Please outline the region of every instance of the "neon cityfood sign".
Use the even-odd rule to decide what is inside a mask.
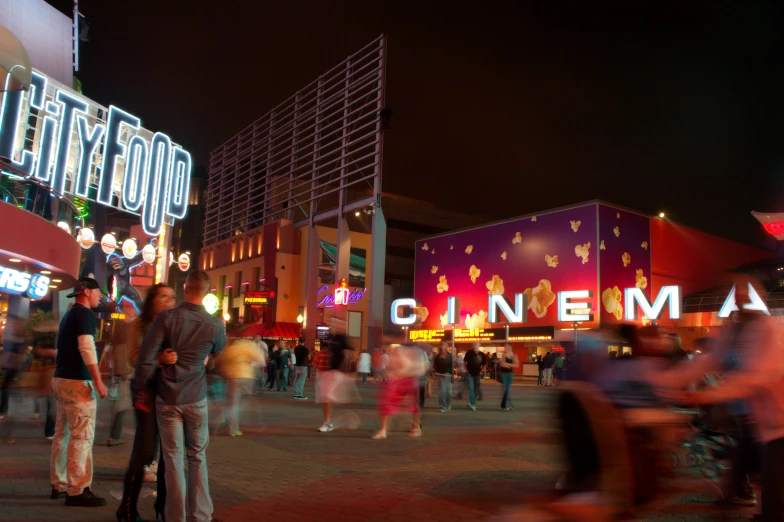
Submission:
[[[317,292],[317,297],[318,301],[316,306],[321,307],[323,306],[329,308],[335,306],[335,293],[329,291],[329,287],[325,285],[319,288]],[[347,301],[344,305],[349,305],[356,304],[365,297],[366,289],[360,289],[358,288],[353,291],[346,289],[348,293]]]
[[[41,274],[31,274],[0,266],[0,289],[11,294],[22,295],[29,298],[36,299],[40,299],[46,296],[49,287],[50,281],[49,277]]]
[[[664,314],[665,306],[668,311],[668,318],[674,320],[680,319],[682,315],[681,292],[680,286],[663,286],[653,303],[640,288],[626,288],[624,292],[625,304],[624,318],[630,322],[639,319],[638,310],[642,312],[642,316],[651,321],[660,320]],[[588,290],[558,292],[558,321],[563,322],[584,322],[593,320],[592,308],[592,292]],[[510,324],[527,322],[528,297],[524,294],[514,294],[514,306],[504,295],[489,295],[488,300],[488,310],[487,323],[502,323],[501,314]],[[413,311],[421,305],[413,297],[394,300],[391,306],[391,319],[394,325],[407,326],[416,324],[418,315]],[[769,310],[752,285],[748,284],[749,303],[743,306],[745,310],[760,311],[770,316]],[[735,298],[736,287],[733,286],[718,314],[718,318],[729,318],[732,312],[739,310]],[[450,297],[447,301],[447,309],[448,324],[459,324],[460,318],[459,299]],[[408,315],[401,315],[401,309],[408,309]]]
[[[124,163],[117,206],[123,210],[141,215],[144,233],[157,237],[166,218],[181,219],[186,215],[190,187],[191,157],[187,151],[173,145],[168,135],[156,131],[149,142],[140,136],[141,119],[114,106],[110,106],[105,124],[96,122],[91,129],[88,122],[90,103],[64,89],[55,89],[52,100],[46,101],[48,78],[33,71],[28,97],[29,110],[37,110],[42,118],[40,129],[36,134],[37,154],[22,148],[18,159],[14,157],[15,141],[25,139],[28,118],[22,115],[24,91],[5,92],[0,117],[0,157],[5,158],[26,178],[32,178],[49,186],[54,194],[61,198],[66,192],[67,177],[73,178],[68,192],[89,200],[91,171],[95,170],[98,176],[96,202],[113,207],[113,184],[119,172],[118,164],[122,159]],[[68,175],[71,148],[74,143],[79,147],[72,175]],[[97,154],[102,155],[101,165],[97,164]]]

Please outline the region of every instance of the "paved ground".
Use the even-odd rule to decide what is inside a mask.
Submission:
[[[315,431],[321,425],[321,409],[311,401],[293,401],[288,394],[274,392],[251,400],[245,416],[257,424],[244,428],[244,438],[213,437],[208,451],[211,489],[217,519],[225,521],[266,520],[298,521],[321,520],[362,521],[411,520],[486,520],[523,504],[525,498],[550,491],[562,467],[558,433],[550,409],[554,390],[528,386],[514,387],[516,412],[500,411],[500,387],[490,382],[477,412],[467,411],[465,401],[455,401],[455,409],[443,415],[436,407],[436,398],[429,399],[423,422],[424,436],[416,440],[406,437],[409,419],[399,418],[387,440],[373,441],[368,438],[378,426],[373,397],[375,385],[360,386],[365,399],[353,408],[361,422],[357,430],[339,429],[326,435]],[[68,508],[48,499],[49,444],[43,438],[41,421],[30,421],[31,404],[16,400],[11,413],[23,420],[14,426],[15,444],[0,444],[0,521],[111,521],[122,489],[121,478],[128,459],[133,429],[130,419],[124,433],[127,444],[114,449],[99,444],[107,439],[110,403],[103,400],[96,439],[94,492],[110,499],[108,507],[96,509]],[[692,478],[687,471],[673,482],[679,492],[660,501],[638,517],[645,520],[718,520],[723,515],[710,504],[716,497],[707,481]],[[152,517],[152,489],[146,487],[140,505],[143,516]],[[734,519],[751,514],[749,509],[722,514]],[[338,411],[337,423],[350,421],[345,409]],[[305,391],[313,398],[311,382]]]

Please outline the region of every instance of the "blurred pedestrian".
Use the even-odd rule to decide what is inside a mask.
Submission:
[[[465,367],[465,352],[460,352],[457,357],[456,369],[459,375],[460,383],[459,390],[457,394],[456,399],[461,400],[463,396],[463,391],[465,391],[467,396],[469,393],[469,385],[467,373]]]
[[[0,390],[0,421],[8,414],[9,400],[11,392],[11,387],[25,367],[26,361],[25,331],[23,321],[18,315],[12,314],[8,314],[6,321],[4,332],[2,356],[3,384]]]
[[[98,306],[101,296],[99,283],[93,278],[80,278],[74,285],[72,292],[66,298],[75,298],[75,304],[62,318],[59,329],[56,363],[52,386],[57,402],[57,415],[54,438],[51,449],[50,480],[52,487],[50,498],[59,499],[65,497],[66,506],[97,507],[106,505],[106,500],[93,494],[90,488],[93,476],[93,444],[97,406],[96,393],[99,398],[105,398],[108,391],[101,378],[95,344],[97,320],[92,310]]]
[[[281,345],[277,361],[278,372],[277,391],[281,391],[286,392],[288,387],[291,368],[293,368],[293,356],[287,345],[286,341],[280,341]]]
[[[156,514],[163,514],[166,497],[165,464],[162,458],[156,458],[160,445],[157,418],[155,409],[147,406],[140,402],[133,401],[136,427],[129,463],[124,478],[123,494],[116,515],[119,522],[135,522],[138,518],[138,500],[143,482],[157,482],[155,506]],[[126,331],[128,337],[126,341],[129,365],[136,371],[139,351],[146,335],[154,321],[161,312],[172,309],[175,303],[175,294],[173,289],[163,284],[156,284],[149,289],[142,306],[141,314]],[[170,349],[166,349],[158,357],[158,366],[171,365],[177,362],[177,354]],[[148,383],[149,388],[147,392],[150,396],[155,394],[157,381],[161,372],[157,372],[156,377]],[[133,390],[134,397],[139,394],[139,390]]]
[[[322,404],[324,422],[318,431],[324,433],[334,431],[334,425],[332,419],[333,404],[344,404],[356,399],[357,395],[354,380],[349,378],[346,374],[346,369],[348,361],[348,351],[353,349],[348,345],[347,338],[343,335],[337,334],[331,336],[322,346],[327,345],[318,352],[316,364],[317,369],[316,386],[316,403]]]
[[[156,408],[166,472],[167,497],[164,517],[171,522],[185,522],[187,499],[191,520],[205,522],[212,520],[213,505],[209,492],[206,452],[209,440],[206,371],[204,361],[207,356],[221,354],[226,342],[224,322],[206,312],[202,303],[210,288],[210,278],[205,272],[197,270],[189,273],[185,285],[185,301],[175,309],[162,312],[151,327],[141,348],[134,384],[136,390],[146,390],[150,380],[154,379],[157,369],[157,355],[163,348],[170,347],[179,355],[175,365],[162,367],[155,400],[143,391],[138,398],[143,407]],[[188,462],[188,492],[184,466],[186,453]]]
[[[244,435],[240,429],[240,417],[242,402],[245,397],[253,394],[255,368],[264,363],[264,354],[255,342],[241,339],[229,343],[225,350],[216,361],[222,377],[226,380],[228,390],[226,404],[226,414],[229,436],[234,437]]]
[[[362,379],[362,384],[367,384],[367,377],[371,370],[371,357],[368,352],[364,352],[360,354],[357,368],[357,372],[361,375]]]
[[[554,359],[553,355],[548,351],[544,357],[542,361],[543,375],[543,385],[548,387],[552,386]]]
[[[406,408],[412,413],[413,426],[409,433],[409,437],[420,437],[422,433],[420,421],[421,417],[418,397],[419,379],[427,370],[426,359],[423,355],[423,348],[415,344],[404,344],[396,348],[390,356],[387,368],[387,381],[381,390],[381,399],[377,403],[380,416],[380,430],[371,438],[375,440],[387,438],[387,433],[391,416]]]
[[[307,378],[309,362],[310,362],[310,353],[308,349],[305,345],[305,339],[300,337],[298,345],[297,345],[294,350],[295,365],[294,398],[300,400],[306,400],[309,398],[304,396],[304,389]]]
[[[112,371],[112,381],[116,391],[112,398],[113,412],[110,434],[106,445],[111,447],[124,444],[124,440],[121,439],[123,423],[126,411],[133,408],[131,395],[130,382],[133,372],[133,368],[130,364],[128,345],[130,324],[136,317],[136,311],[133,306],[129,305],[123,308],[125,318],[115,322],[112,338],[109,348],[109,354]],[[123,299],[123,304],[131,302]]]
[[[269,353],[269,357],[267,361],[267,389],[271,391],[275,385],[278,375],[278,360],[280,356],[280,350],[277,344],[277,341],[273,341],[273,346]]]
[[[481,352],[479,343],[475,343],[470,350],[466,352],[464,359],[465,370],[467,374],[469,398],[469,408],[474,411],[476,410],[476,402],[478,397],[481,397],[481,390],[480,383],[487,364],[486,356]]]
[[[452,397],[452,390],[453,368],[452,357],[449,352],[449,348],[446,343],[442,343],[439,347],[438,355],[435,357],[433,366],[436,377],[438,381],[439,389],[439,405],[443,413],[451,409]]]
[[[516,354],[514,354],[513,347],[509,342],[504,345],[504,352],[498,360],[498,371],[500,372],[503,386],[503,396],[501,404],[501,409],[509,411],[514,411],[511,393],[511,387],[513,379],[513,373],[514,369],[519,367],[519,360]]]
[[[536,360],[536,362],[538,370],[538,386],[542,386],[543,385],[544,373],[543,358],[541,355],[537,355]]]
[[[259,349],[263,351],[264,357],[264,362],[260,365],[256,367],[256,380],[255,393],[257,396],[261,396],[267,380],[267,366],[269,358],[269,350],[267,344],[263,342],[259,335],[255,335],[253,338],[254,342]]]
[[[556,352],[553,367],[553,374],[554,380],[553,384],[556,385],[562,378],[562,372],[564,361],[561,352]]]

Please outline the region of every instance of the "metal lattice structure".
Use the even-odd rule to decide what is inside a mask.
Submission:
[[[381,188],[382,139],[381,112],[384,107],[385,67],[385,39],[382,35],[285,101],[212,152],[210,159],[204,240],[206,246],[280,219],[290,220],[298,227],[323,221],[377,202]]]

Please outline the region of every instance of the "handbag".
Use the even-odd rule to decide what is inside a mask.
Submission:
[[[429,399],[432,395],[432,381],[429,377],[426,379],[425,390],[425,397]]]

